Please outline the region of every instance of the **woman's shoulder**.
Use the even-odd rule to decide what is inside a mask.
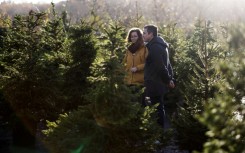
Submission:
[[[142,46],[137,50],[137,54],[140,56],[145,56],[143,55],[148,54],[148,50],[146,46]]]
[[[144,45],[143,45],[137,50],[144,50],[148,48]]]

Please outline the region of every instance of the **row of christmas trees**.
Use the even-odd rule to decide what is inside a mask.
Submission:
[[[154,107],[148,107],[144,108],[132,101],[134,96],[123,82],[124,74],[121,63],[125,50],[125,39],[128,27],[117,21],[103,24],[90,23],[83,21],[75,25],[68,25],[65,13],[59,16],[53,8],[52,14],[31,12],[26,16],[16,16],[13,21],[5,20],[1,22],[0,67],[1,103],[8,103],[14,114],[28,129],[35,137],[39,123],[43,122],[47,125],[42,129],[44,134],[42,138],[48,150],[53,153],[57,152],[61,153],[74,152],[93,153],[97,152],[106,153],[144,153],[155,152],[157,148],[164,147],[170,139],[169,131],[164,131],[156,124],[154,116]],[[244,51],[244,26],[235,27],[215,25],[209,21],[199,19],[195,24],[195,28],[187,32],[170,23],[166,26],[159,26],[161,35],[170,43],[170,54],[178,86],[167,95],[167,104],[177,108],[171,117],[172,127],[180,147],[191,151],[196,150],[200,152],[241,152],[245,151],[244,143],[245,139],[244,120],[244,74],[245,70]],[[162,140],[160,144],[153,143],[157,140]],[[14,124],[10,127],[18,126]],[[13,123],[17,122],[12,119]]]

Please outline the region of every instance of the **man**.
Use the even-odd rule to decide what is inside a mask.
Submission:
[[[147,56],[145,65],[144,70],[144,79],[146,90],[146,97],[149,97],[150,99],[151,104],[155,105],[153,104],[159,103],[158,107],[157,107],[159,119],[158,117],[158,123],[162,126],[163,126],[164,118],[164,111],[163,98],[166,93],[167,93],[169,87],[170,88],[174,88],[173,75],[172,68],[169,59],[168,48],[167,50],[168,44],[160,37],[158,37],[158,30],[157,26],[153,25],[147,25],[144,27],[143,34],[143,38],[146,43],[146,47],[148,48],[148,56]]]

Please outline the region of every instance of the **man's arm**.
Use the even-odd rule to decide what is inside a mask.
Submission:
[[[163,60],[163,56],[167,55],[163,52],[164,47],[156,45],[152,47],[152,53],[154,66],[156,70],[156,74],[157,72],[160,77],[161,75],[161,79],[162,79],[164,83],[169,84],[169,83],[171,79],[169,75],[168,69],[167,68],[165,62],[167,63],[167,61],[165,61],[165,57]]]

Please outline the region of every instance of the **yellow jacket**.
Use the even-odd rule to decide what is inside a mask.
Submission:
[[[123,61],[126,74],[125,76],[125,80],[124,80],[126,84],[133,85],[143,85],[144,81],[144,70],[145,60],[148,54],[148,51],[146,47],[145,46],[141,46],[133,55],[129,50],[127,50]],[[134,67],[138,68],[136,72],[131,72],[131,68]]]

